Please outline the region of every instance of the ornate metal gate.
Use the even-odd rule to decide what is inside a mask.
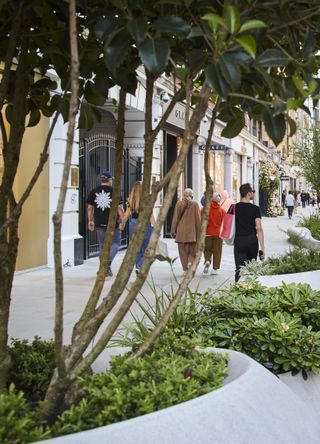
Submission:
[[[88,195],[91,190],[100,184],[100,174],[103,169],[114,171],[115,151],[115,138],[109,134],[99,133],[80,140],[79,149],[79,233],[84,237],[84,257],[85,259],[99,255],[99,248],[96,233],[88,230],[87,223],[87,209],[86,200]],[[134,182],[141,179],[142,167],[142,163],[141,159],[130,155],[129,149],[124,149],[121,187],[121,194],[125,202]],[[128,245],[128,234],[127,229],[123,231],[121,247],[124,248]]]

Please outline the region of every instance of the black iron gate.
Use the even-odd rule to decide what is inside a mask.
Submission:
[[[99,247],[96,233],[88,230],[87,223],[87,209],[86,200],[90,191],[101,183],[100,176],[102,170],[107,170],[114,171],[115,151],[115,138],[111,135],[100,133],[80,140],[79,149],[79,232],[84,239],[84,257],[85,259],[99,255]],[[142,162],[140,157],[135,157],[131,155],[129,149],[124,149],[121,187],[121,194],[125,202],[128,195],[134,182],[141,179],[142,171]],[[124,248],[128,245],[128,232],[127,229],[123,231],[122,238],[121,247]]]

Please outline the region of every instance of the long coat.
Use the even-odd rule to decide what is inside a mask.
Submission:
[[[200,211],[198,203],[194,201],[188,201],[185,199],[180,200],[182,201],[178,201],[175,207],[174,212],[171,228],[171,233],[176,235],[175,241],[178,243],[185,243],[196,242],[200,235],[201,222],[200,215]],[[186,208],[184,212],[182,211]]]

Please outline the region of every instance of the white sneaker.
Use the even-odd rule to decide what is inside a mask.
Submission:
[[[213,269],[212,271],[212,275],[216,275],[220,274],[220,271],[217,269]]]
[[[208,272],[210,267],[210,263],[211,262],[207,261],[206,260],[203,272],[204,274],[208,274]]]

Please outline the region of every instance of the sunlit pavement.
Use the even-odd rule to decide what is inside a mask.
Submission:
[[[45,338],[53,338],[54,314],[54,273],[52,269],[45,268],[36,270],[16,273],[13,285],[9,329],[9,337],[32,339],[36,335]],[[64,270],[64,290],[65,294],[64,315],[64,334],[65,342],[69,341],[73,326],[78,319],[87,301],[96,277],[96,272],[98,268],[98,258],[88,260],[82,265]],[[274,218],[263,218],[263,225],[265,236],[266,256],[278,255],[283,253],[290,248],[286,233],[287,228],[296,224],[301,215],[307,215],[316,209],[311,207],[297,209],[299,213],[289,220],[287,215]],[[155,261],[151,268],[148,278],[141,292],[151,304],[154,299],[151,286],[155,285],[158,292],[164,291],[170,294],[172,287],[174,290],[182,279],[182,269],[178,258],[174,263],[172,270],[167,262]],[[204,264],[202,260],[190,287],[193,291],[204,292],[209,288],[214,289],[228,285],[234,281],[234,270],[233,247],[224,245],[223,249],[220,275],[202,274]],[[178,257],[178,247],[172,239],[166,239],[170,258]],[[122,262],[125,252],[120,252],[115,258],[112,268],[115,276]],[[102,298],[106,296],[114,280],[114,278],[106,278]],[[129,284],[134,281],[136,274],[132,273]],[[117,309],[117,305],[106,321],[107,322]],[[139,314],[137,307],[133,307],[133,311]],[[125,320],[130,321],[130,313]]]

